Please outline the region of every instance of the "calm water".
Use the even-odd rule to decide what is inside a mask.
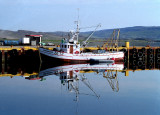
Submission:
[[[16,76],[12,78],[8,77],[0,77],[0,115],[160,115],[160,70],[145,70],[141,71],[129,72],[129,76],[125,76],[125,73],[112,71],[108,71],[108,77],[107,74],[107,70],[105,73],[105,69],[92,68],[92,72],[85,68],[91,68],[87,65],[80,65],[75,67],[71,66],[63,66],[55,67],[48,69],[41,70],[41,71],[37,77],[42,79],[37,79],[33,78],[34,76],[28,78],[27,76]],[[84,71],[79,71],[85,67]],[[91,66],[93,67],[99,67],[98,66]],[[104,73],[106,77],[104,77]]]

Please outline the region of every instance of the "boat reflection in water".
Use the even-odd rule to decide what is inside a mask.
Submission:
[[[113,91],[118,92],[119,90],[118,82],[117,77],[117,73],[118,71],[122,71],[124,68],[124,64],[122,63],[116,64],[118,63],[109,62],[107,63],[89,64],[90,63],[80,64],[52,64],[54,65],[50,64],[43,63],[39,68],[38,66],[33,68],[34,67],[27,66],[22,68],[18,66],[16,67],[14,66],[15,69],[11,69],[14,67],[12,66],[6,68],[8,68],[5,73],[9,73],[7,74],[1,74],[1,76],[11,76],[11,78],[15,76],[19,76],[23,77],[28,80],[38,80],[43,81],[47,79],[47,76],[53,76],[51,75],[58,76],[60,80],[63,87],[65,87],[66,86],[68,91],[73,92],[75,92],[76,96],[76,100],[78,100],[78,95],[80,94],[96,96],[98,99],[99,97],[99,95],[95,92],[90,83],[85,75],[85,73],[92,74],[90,73],[95,73],[98,75],[100,75],[106,78],[109,83],[109,84],[113,90]],[[92,91],[92,94],[82,93],[79,90],[79,83],[81,82]],[[10,72],[10,70],[15,70],[15,71]],[[16,74],[11,74],[14,73]],[[38,71],[39,69],[39,73]]]
[[[46,70],[41,70],[39,74],[39,78],[43,78],[50,75],[54,75],[58,76],[61,81],[61,84],[64,86],[66,86],[68,91],[74,91],[76,95],[76,101],[78,98],[78,94],[91,95],[89,94],[81,93],[79,90],[79,82],[83,82],[86,86],[87,87],[91,90],[94,95],[91,96],[97,96],[95,97],[99,98],[99,95],[95,92],[90,83],[85,76],[84,72],[85,73],[88,73],[95,72],[95,73],[103,75],[103,77],[105,77],[109,83],[109,84],[113,90],[113,91],[118,92],[119,90],[117,76],[117,72],[124,69],[124,65],[123,64],[107,63],[101,63],[99,64],[81,64],[65,65],[57,66],[52,68],[44,69]]]

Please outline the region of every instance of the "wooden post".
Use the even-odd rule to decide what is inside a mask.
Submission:
[[[2,74],[4,74],[5,70],[5,52],[6,51],[2,50]]]
[[[153,60],[154,64],[154,68],[155,70],[155,65],[156,53],[156,49],[154,47],[153,51],[154,50],[153,54],[154,52],[153,56],[155,57],[153,57],[154,61]]]
[[[125,76],[129,76],[129,71],[127,69],[125,72]]]
[[[129,49],[130,45],[129,47],[129,42],[126,42],[125,45],[128,52],[127,57],[127,69],[129,69],[129,53],[130,47]]]
[[[2,51],[0,49],[0,62],[2,65]]]

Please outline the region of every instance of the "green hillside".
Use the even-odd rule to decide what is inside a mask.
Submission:
[[[145,27],[141,26],[136,26],[134,27],[120,28],[120,38],[123,39],[152,39],[156,40],[160,39],[160,26]],[[99,38],[109,38],[111,35],[113,31],[113,29],[105,29],[107,30],[102,30],[95,32],[94,37]],[[87,36],[87,35],[92,32],[84,32],[86,33],[82,33]]]
[[[127,39],[144,40],[159,40],[160,38],[160,26],[145,27],[141,26],[135,26],[137,27],[132,27],[120,28],[120,39]],[[39,34],[43,35],[43,40],[61,40],[61,38],[66,37],[68,37],[68,32],[60,32],[62,31],[56,32],[38,32],[23,30],[14,31],[4,30],[0,30],[0,38],[14,39],[18,39],[23,37],[27,34]],[[96,39],[105,38],[110,38],[113,31],[113,29],[106,29],[104,30],[100,30],[94,33],[95,34],[91,37]],[[80,33],[80,40],[82,40],[86,38],[92,32],[84,32]]]

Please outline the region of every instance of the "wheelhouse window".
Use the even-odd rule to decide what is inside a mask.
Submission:
[[[65,45],[65,49],[67,46],[68,45]]]

